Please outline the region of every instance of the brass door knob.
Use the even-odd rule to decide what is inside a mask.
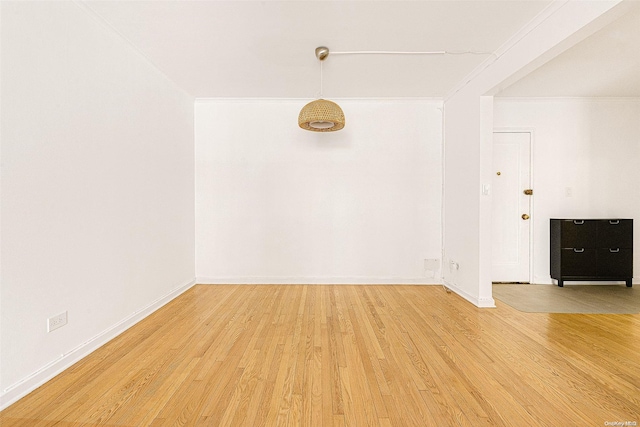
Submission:
[[[533,193],[533,189],[526,189],[522,192],[526,195],[532,195]]]
[[[525,213],[526,214],[522,214],[522,216],[521,216],[523,220],[527,220],[531,217],[529,215]]]

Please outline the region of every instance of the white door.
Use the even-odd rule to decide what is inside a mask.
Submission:
[[[531,173],[530,169],[531,153],[531,134],[527,132],[494,132],[493,136],[492,225],[492,282],[515,282],[528,283],[530,279],[530,253],[531,195],[526,194],[525,190],[531,189]]]

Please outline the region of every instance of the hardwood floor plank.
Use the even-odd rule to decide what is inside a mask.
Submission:
[[[499,302],[496,309],[479,309],[437,286],[259,285],[197,285],[24,398],[0,413],[1,427],[142,426],[186,426],[205,425],[262,426],[288,425],[321,426],[499,426],[604,425],[604,421],[640,421],[640,354],[636,350],[640,337],[640,315],[611,315],[523,313]]]
[[[334,374],[334,363],[332,363],[331,341],[329,337],[330,322],[325,322],[321,328],[322,333],[321,354],[320,360],[321,366],[321,373],[322,405],[322,417],[323,425],[333,426],[334,402],[333,383],[332,379]],[[325,291],[322,295],[326,295]]]
[[[311,392],[310,419],[309,425],[323,426],[323,415],[322,382],[322,375],[321,352],[320,347],[316,347],[317,356],[312,362],[307,362],[309,366],[309,375],[311,386],[309,391]],[[304,397],[303,402],[307,402],[309,398],[308,392]]]
[[[340,388],[340,380],[339,369],[341,364],[344,365],[344,355],[340,358],[338,354],[344,354],[344,350],[341,353],[338,349],[339,344],[341,349],[342,340],[341,333],[333,315],[328,322],[328,328],[327,333],[329,337],[328,347],[330,352],[326,359],[329,361],[330,378],[328,379],[330,390],[330,395],[332,399],[332,404],[333,414],[338,415],[344,414],[342,396]]]
[[[351,398],[350,403],[353,407],[353,411],[347,411],[347,413],[356,413],[355,420],[345,416],[345,421],[349,425],[378,425],[378,419],[372,395],[377,385],[369,383],[364,363],[369,360],[368,354],[360,351],[357,341],[360,335],[359,330],[358,321],[352,321],[355,317],[352,307],[347,310],[348,321],[351,325],[350,329],[350,333],[343,334],[346,362],[347,367],[340,369],[341,384],[343,388],[343,396],[347,396],[344,392],[346,386],[348,394]],[[347,302],[346,306],[351,307]]]
[[[381,374],[378,362],[371,353],[369,353],[364,343],[360,329],[354,320],[354,328],[353,345],[355,349],[360,356],[357,362],[360,365],[358,369],[359,373],[358,378],[363,381],[362,387],[365,398],[370,399],[376,413],[371,416],[388,418],[388,415],[384,403],[375,370],[373,360]],[[350,315],[355,319],[356,315],[354,311],[350,309]],[[365,405],[370,406],[366,402]]]

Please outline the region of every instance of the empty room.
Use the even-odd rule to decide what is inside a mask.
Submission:
[[[640,271],[639,227],[633,223],[640,213],[640,2],[632,0],[220,1],[0,0],[0,426],[481,426],[636,426],[640,421],[640,295],[634,273]]]

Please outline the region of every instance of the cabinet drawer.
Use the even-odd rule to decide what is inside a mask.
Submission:
[[[612,278],[616,277],[629,278],[633,277],[633,253],[632,249],[624,249],[597,249],[597,275],[600,277],[608,277]]]
[[[597,222],[597,229],[596,246],[599,248],[633,248],[633,220],[626,219],[624,220],[602,220]]]
[[[596,221],[592,220],[562,220],[561,231],[561,248],[596,248]]]
[[[583,248],[579,249],[561,249],[561,276],[573,276],[592,277],[596,275],[596,249]]]

